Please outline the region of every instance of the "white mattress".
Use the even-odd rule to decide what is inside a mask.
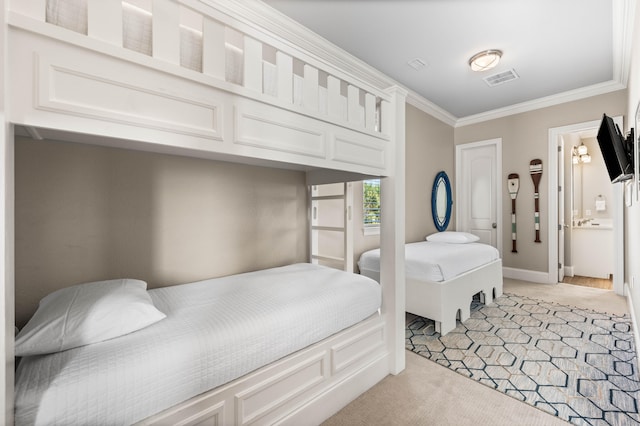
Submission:
[[[497,249],[487,244],[477,243],[458,244],[422,241],[424,242],[409,243],[405,245],[405,273],[407,278],[438,282],[448,280],[468,271],[498,259],[500,254]],[[375,249],[363,253],[358,262],[359,268],[376,272],[380,272],[380,249]]]
[[[381,290],[377,282],[365,277],[312,264],[296,264],[278,268],[153,290],[149,291],[156,306],[167,315],[166,319],[134,333],[103,342],[48,355],[23,358],[17,371],[15,392],[16,424],[130,424],[232,380],[342,330],[376,313],[381,304]]]

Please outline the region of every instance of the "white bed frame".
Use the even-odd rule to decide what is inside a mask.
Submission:
[[[490,304],[494,298],[503,295],[503,286],[502,265],[501,258],[466,272],[448,280],[439,282],[406,278],[406,311],[435,321],[435,331],[445,335],[456,328],[456,318],[463,322],[470,318],[470,307],[472,299],[475,294],[480,293],[481,303]],[[362,268],[361,273],[378,281],[380,274],[376,271]]]
[[[0,133],[0,239],[0,285],[4,315],[0,316],[5,361],[0,369],[3,393],[4,424],[13,424],[14,318],[14,290],[13,149],[15,134],[24,133],[32,137],[86,143],[307,171],[308,184],[349,181],[372,176],[382,176],[382,223],[381,227],[383,304],[380,314],[281,360],[148,419],[144,423],[198,424],[207,420],[219,424],[319,424],[388,374],[396,374],[404,369],[404,188],[405,90],[380,84],[380,74],[256,0],[147,0],[153,7],[153,53],[149,56],[122,48],[122,7],[119,0],[88,0],[88,34],[80,34],[45,22],[46,0],[0,0],[3,26],[0,54],[4,102],[1,107],[4,124]],[[180,67],[179,25],[201,30],[204,49],[202,72]],[[243,41],[243,85],[225,80],[225,34],[228,30],[240,33]],[[263,87],[263,46],[275,51],[276,97],[264,92]],[[302,102],[294,104],[292,90],[293,74],[303,78]],[[318,107],[320,85],[326,85],[326,105]]]

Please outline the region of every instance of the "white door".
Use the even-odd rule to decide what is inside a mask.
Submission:
[[[472,233],[480,237],[480,241],[493,246],[502,252],[501,231],[501,191],[502,187],[500,179],[501,173],[501,139],[493,139],[493,140],[464,144],[456,146],[456,210],[456,229]]]

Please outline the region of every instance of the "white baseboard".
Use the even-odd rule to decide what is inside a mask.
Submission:
[[[628,284],[624,282],[624,292],[626,295],[630,313],[631,317],[632,327],[634,337],[636,352],[636,367],[640,367],[640,333],[638,329],[638,319],[635,314],[635,307],[633,299],[631,295],[631,291]]]
[[[564,272],[566,276],[572,277],[575,275],[574,271],[574,267],[572,266],[564,266]]]
[[[503,277],[508,278],[539,283],[554,284],[558,281],[551,281],[548,273],[507,267],[503,267]]]

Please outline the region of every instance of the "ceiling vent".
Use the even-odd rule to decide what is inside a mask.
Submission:
[[[406,63],[412,68],[416,70],[419,70],[423,68],[427,65],[426,61],[423,60],[419,58],[415,58],[411,60]]]
[[[495,74],[484,78],[484,80],[488,86],[493,87],[518,78],[520,77],[517,74],[514,69],[511,69],[506,71]]]

